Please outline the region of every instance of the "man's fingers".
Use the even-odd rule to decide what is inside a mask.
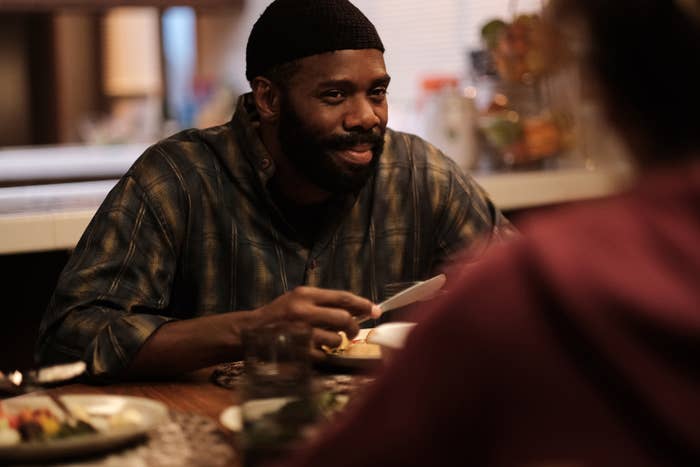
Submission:
[[[371,314],[374,304],[369,300],[354,294],[350,292],[337,290],[323,289],[312,287],[299,287],[293,291],[318,305],[327,307],[344,309],[354,316],[363,316]]]
[[[350,313],[343,309],[329,308],[317,306],[310,306],[302,318],[315,327],[325,329],[336,332],[343,331],[350,337],[354,337],[359,331],[359,327],[356,321]]]
[[[349,292],[341,291],[327,291],[331,293],[326,297],[326,301],[319,302],[320,305],[330,306],[343,309],[355,316],[363,316],[371,314],[374,305],[370,300],[360,297]]]
[[[335,348],[341,344],[342,340],[340,336],[337,332],[328,331],[323,329],[314,328],[312,336],[313,346],[316,348],[320,348],[323,346],[327,346],[331,348]]]
[[[312,348],[310,351],[311,358],[315,361],[320,361],[325,359],[327,354],[323,351],[316,348]]]

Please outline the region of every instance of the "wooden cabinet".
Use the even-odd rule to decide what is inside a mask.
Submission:
[[[45,11],[10,11],[6,9],[7,2],[0,2],[0,49],[3,59],[3,67],[0,71],[0,100],[4,103],[0,115],[0,146],[15,146],[53,144],[78,140],[77,129],[81,115],[98,113],[101,109],[99,82],[99,40],[98,27],[99,13],[91,11],[70,10],[53,12]]]
[[[86,128],[86,122],[101,118],[111,112],[111,95],[106,88],[104,19],[114,6],[146,6],[161,12],[172,6],[194,6],[199,18],[227,18],[226,27],[235,27],[237,16],[245,0],[1,0],[0,5],[0,52],[3,58],[3,67],[0,71],[0,101],[4,103],[0,113],[0,147],[76,143],[86,140],[80,129]],[[220,53],[206,62],[222,63]],[[153,74],[162,75],[166,70],[160,69]],[[207,50],[203,60],[213,55]],[[207,40],[201,43],[208,48]]]
[[[244,0],[3,0],[0,4],[0,11],[17,11],[21,12],[36,11],[50,11],[79,8],[84,10],[89,9],[101,9],[119,6],[153,6],[157,7],[186,6],[201,8],[234,8],[239,7],[243,4]]]

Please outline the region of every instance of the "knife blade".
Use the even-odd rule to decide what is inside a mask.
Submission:
[[[408,305],[414,302],[429,298],[443,287],[446,281],[446,277],[443,273],[426,280],[418,283],[392,296],[378,305],[382,313],[390,310]],[[359,324],[373,317],[367,316],[357,320]]]

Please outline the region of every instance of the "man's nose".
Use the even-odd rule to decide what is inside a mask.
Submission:
[[[351,130],[355,128],[361,128],[364,130],[371,130],[380,124],[381,120],[374,107],[370,101],[365,97],[355,99],[352,106],[346,115],[344,121],[345,130]]]

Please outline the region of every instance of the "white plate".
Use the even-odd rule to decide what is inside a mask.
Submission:
[[[169,410],[162,403],[146,398],[123,396],[97,395],[65,395],[60,398],[72,411],[83,411],[98,430],[97,433],[87,434],[47,441],[25,442],[8,446],[0,446],[0,461],[29,462],[45,461],[97,453],[117,448],[144,436],[150,430],[167,419]],[[7,413],[12,414],[24,408],[48,408],[60,419],[60,411],[49,397],[27,395],[1,401]],[[108,425],[106,418],[121,414],[125,416],[135,413],[139,415],[127,424],[114,427]]]
[[[417,323],[409,322],[391,322],[377,326],[372,333],[367,339],[368,343],[376,344],[381,346],[383,351],[385,348],[394,349],[399,349],[403,348],[406,339]]]
[[[243,426],[241,409],[239,405],[234,405],[228,407],[221,412],[219,419],[221,424],[225,427],[234,432],[240,432]]]

